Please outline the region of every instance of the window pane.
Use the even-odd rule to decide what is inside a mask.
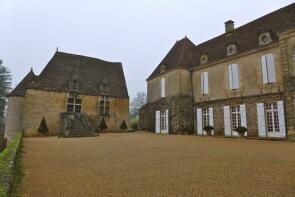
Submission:
[[[68,103],[74,103],[74,98],[68,98]]]
[[[81,112],[81,105],[76,105],[75,108],[75,112]]]
[[[76,104],[81,104],[82,100],[81,102],[81,99],[76,99]]]
[[[67,105],[67,112],[74,112],[74,105]]]

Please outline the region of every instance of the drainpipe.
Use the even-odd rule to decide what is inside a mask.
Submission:
[[[192,106],[192,120],[193,126],[192,124],[193,128],[193,133],[195,133],[195,117],[194,102],[194,98],[193,83],[193,67],[190,68],[191,85],[191,90]]]

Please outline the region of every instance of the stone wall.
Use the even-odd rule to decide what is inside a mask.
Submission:
[[[178,69],[163,74],[159,76],[148,81],[147,82],[147,101],[150,102],[155,102],[160,99],[161,99],[160,90],[160,82],[161,78],[165,78],[166,85],[165,86],[165,97],[171,97],[179,95],[191,95],[191,75],[189,70],[182,69]]]
[[[280,43],[281,62],[284,82],[284,86],[285,92],[284,92],[286,107],[285,105],[286,123],[286,127],[288,131],[288,136],[291,140],[291,138],[295,139],[295,118],[294,120],[295,114],[295,60],[295,30],[290,30],[292,31],[286,32],[279,37]]]
[[[223,107],[226,106],[232,106],[236,105],[245,104],[246,106],[246,115],[248,132],[248,136],[253,137],[257,137],[258,135],[257,112],[256,104],[258,103],[275,102],[280,100],[284,100],[283,95],[283,93],[279,94],[272,94],[260,95],[247,97],[243,97],[221,100],[204,102],[195,104],[195,109],[198,108],[203,108],[213,107],[213,114],[214,134],[224,136],[224,111]]]
[[[26,91],[24,111],[23,112],[23,120],[22,125],[26,136],[27,135],[36,135],[39,126],[41,122],[42,118],[45,118],[47,125],[49,129],[49,133],[54,134],[60,133],[60,122],[61,124],[60,114],[66,112],[67,106],[67,98],[69,97],[69,93],[61,92],[54,92],[35,90],[30,89]],[[129,116],[128,114],[129,106],[129,99],[123,98],[119,98],[109,97],[110,105],[110,115],[105,117],[105,120],[109,131],[118,130],[124,119],[127,124]],[[94,127],[98,127],[102,118],[99,114],[99,102],[101,99],[101,97],[85,95],[79,95],[78,97],[82,99],[82,105],[81,112],[88,115],[90,120]]]
[[[164,110],[169,109],[169,133],[176,134],[180,134],[186,132],[190,129],[193,129],[193,115],[192,98],[187,95],[178,95],[176,96],[163,98],[157,101],[158,102],[148,103],[140,109],[139,114],[139,129],[155,132],[155,112],[160,110]]]
[[[24,97],[9,97],[8,99],[7,110],[5,118],[5,130],[4,137],[8,139],[9,140],[18,132],[22,131],[22,115],[24,107],[25,99]]]
[[[227,58],[219,62],[214,63],[200,67],[193,71],[193,84],[194,98],[195,102],[202,102],[206,101],[224,99],[228,99],[241,96],[248,96],[262,94],[272,93],[276,93],[280,92],[284,90],[282,68],[282,64],[280,60],[280,50],[277,43],[257,50]],[[261,56],[267,53],[270,53],[274,55],[275,61],[276,83],[263,84],[262,80],[261,61]],[[228,64],[238,64],[239,84],[240,88],[234,91],[229,89],[228,74]],[[200,78],[202,72],[208,72],[209,93],[205,95],[201,95],[201,76]]]

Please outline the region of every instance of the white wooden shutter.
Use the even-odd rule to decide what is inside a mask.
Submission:
[[[156,111],[155,114],[155,120],[156,118],[155,123],[155,129],[156,133],[160,133],[160,111]]]
[[[281,137],[286,137],[285,121],[284,110],[284,108],[283,101],[278,101],[277,103],[278,107],[279,123],[280,138]]]
[[[160,88],[161,90],[160,89],[161,93],[161,97],[165,97],[165,78],[161,78],[161,83]]]
[[[204,94],[204,74],[202,71],[201,76],[201,94]]]
[[[231,136],[231,131],[230,116],[230,107],[228,106],[224,106],[224,132],[225,136]]]
[[[197,108],[197,133],[198,135],[202,135],[203,134],[202,119],[202,109],[201,108]]]
[[[241,104],[240,106],[241,120],[241,126],[245,127],[246,129],[247,127],[247,123],[246,112],[246,108],[245,104]],[[245,132],[244,136],[247,136],[247,132]]]
[[[214,125],[213,119],[214,121],[213,116],[214,112],[213,114],[213,109],[211,106],[209,109],[209,122],[210,126],[214,126]],[[214,135],[214,131],[212,131],[212,135]]]
[[[166,113],[166,133],[169,133],[169,111],[167,108]]]
[[[265,122],[265,118],[264,103],[258,103],[256,104],[257,108],[257,116],[258,132],[258,136],[261,137],[266,137],[266,131]]]
[[[232,80],[233,84],[232,82],[233,89],[238,89],[239,87],[239,80],[238,65],[236,64],[232,64]]]
[[[266,55],[262,55],[264,56],[261,56],[261,64],[262,68],[261,66],[262,72],[262,76],[263,82],[264,84],[268,83],[268,76],[267,71],[268,73],[267,68]]]
[[[202,93],[207,94],[208,94],[208,72],[204,72],[203,74],[204,86],[203,85],[204,89],[204,92]]]
[[[229,85],[229,89],[233,90],[231,89],[233,89],[233,80],[232,76],[233,78],[232,69],[232,65],[229,65],[228,68],[228,75]]]
[[[268,74],[268,79],[269,83],[276,82],[275,66],[274,58],[272,54],[267,54],[266,57],[267,64]]]

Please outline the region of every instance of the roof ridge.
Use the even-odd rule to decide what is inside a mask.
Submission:
[[[273,11],[260,17],[255,19],[240,26],[236,28],[232,31],[230,33],[234,33],[238,30],[245,28],[245,26],[249,25],[250,24],[254,23],[260,20],[265,18],[266,17],[278,12],[289,7],[295,6],[295,3],[291,3],[293,4],[290,4],[286,6],[279,9]],[[224,34],[221,34],[217,36],[207,40],[201,43],[196,45],[196,47],[197,47],[206,43],[210,41],[223,36],[229,33],[222,33]]]
[[[108,63],[117,64],[121,64],[122,66],[122,63],[120,62],[113,62],[107,61],[103,59],[97,58],[90,56],[83,55],[70,53],[66,52],[58,51],[56,51],[55,55],[58,54],[65,55],[74,56],[78,57],[91,59],[100,61]]]

